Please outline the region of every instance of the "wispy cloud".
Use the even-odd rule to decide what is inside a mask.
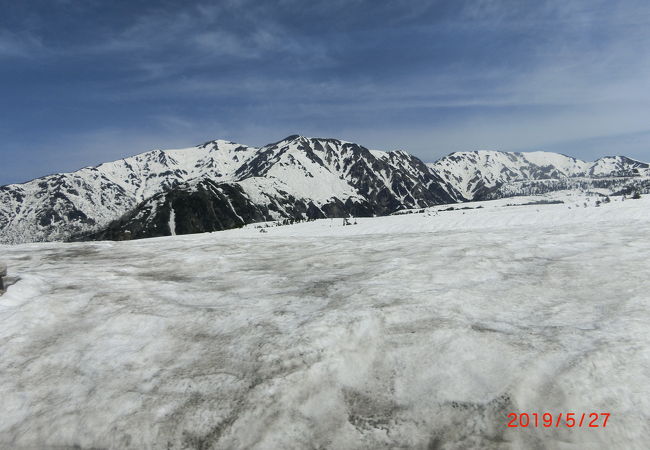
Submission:
[[[26,32],[14,32],[0,29],[0,58],[5,57],[32,58],[43,52],[45,48],[42,42],[38,37]]]
[[[650,8],[650,4],[640,0],[617,2],[598,0],[520,2],[515,0],[413,1],[332,0],[328,2],[229,0],[214,2],[192,0],[182,4],[175,2],[71,2],[49,10],[29,9],[29,20],[11,27],[0,23],[0,58],[15,58],[14,73],[0,88],[6,105],[12,105],[3,138],[16,148],[37,111],[41,133],[62,148],[75,148],[97,160],[113,158],[112,145],[131,151],[137,147],[188,145],[219,136],[256,145],[293,133],[338,136],[377,148],[402,147],[428,160],[450,151],[483,148],[518,150],[548,148],[594,158],[609,145],[647,142],[650,160],[650,145],[644,121],[650,104]],[[111,145],[97,142],[83,150],[82,140],[94,137]]]

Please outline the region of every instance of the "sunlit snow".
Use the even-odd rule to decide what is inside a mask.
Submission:
[[[0,258],[8,264],[10,275],[22,278],[0,298],[0,446],[4,448],[278,448],[573,448],[646,448],[650,427],[650,226],[650,198],[619,200],[596,207],[593,200],[567,197],[564,204],[504,206],[531,200],[523,198],[459,205],[475,209],[444,211],[449,205],[407,215],[366,219],[347,227],[338,218],[261,230],[253,226],[224,232],[138,241],[0,246]],[[608,428],[506,428],[508,412],[609,412]]]

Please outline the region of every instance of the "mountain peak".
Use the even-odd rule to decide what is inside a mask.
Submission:
[[[220,147],[227,146],[238,145],[238,144],[232,141],[225,140],[221,139],[217,139],[215,140],[211,140],[197,146],[197,148],[206,149],[204,148],[211,147],[218,150]]]
[[[271,147],[278,146],[285,143],[290,143],[298,141],[303,141],[309,139],[305,137],[297,134],[292,134],[278,141],[265,145],[264,147]]]

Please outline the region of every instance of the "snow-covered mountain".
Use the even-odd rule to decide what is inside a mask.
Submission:
[[[515,153],[488,151],[453,153],[432,164],[427,164],[403,151],[382,152],[336,139],[307,138],[295,135],[259,149],[222,140],[211,141],[196,147],[172,150],[156,150],[73,172],[51,175],[25,183],[0,187],[0,244],[53,240],[82,239],[125,239],[220,230],[236,227],[252,222],[285,219],[298,220],[331,217],[386,215],[401,210],[469,200],[490,199],[518,195],[531,195],[562,189],[609,189],[610,193],[636,188],[641,180],[650,189],[650,170],[648,164],[617,156],[587,162],[559,154],[543,152]]]
[[[609,184],[603,179],[624,179],[625,183],[634,177],[650,177],[650,165],[622,156],[612,156],[604,157],[593,162],[588,162],[560,154],[540,151],[535,152],[519,153],[492,151],[454,152],[428,165],[436,173],[459,192],[465,200],[479,200],[499,198],[515,195],[533,195],[551,190],[584,188],[584,181],[588,178],[590,186],[606,188],[624,180],[613,180]],[[583,180],[583,185],[577,184],[577,180]]]
[[[183,232],[210,231],[237,226],[252,220],[299,219],[356,215],[385,215],[400,209],[420,207],[457,201],[456,191],[418,159],[403,151],[391,152],[371,151],[359,145],[334,139],[321,139],[291,136],[281,141],[259,148],[217,140],[193,148],[150,152],[70,173],[51,175],[22,184],[0,187],[0,244],[67,239],[73,236],[102,235],[141,236],[165,235],[175,232],[170,223]],[[233,219],[224,221],[224,214]]]

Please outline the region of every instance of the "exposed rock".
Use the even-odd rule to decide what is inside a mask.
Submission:
[[[0,262],[0,294],[1,294],[5,291],[5,287],[4,278],[7,274],[7,268],[6,264]]]

